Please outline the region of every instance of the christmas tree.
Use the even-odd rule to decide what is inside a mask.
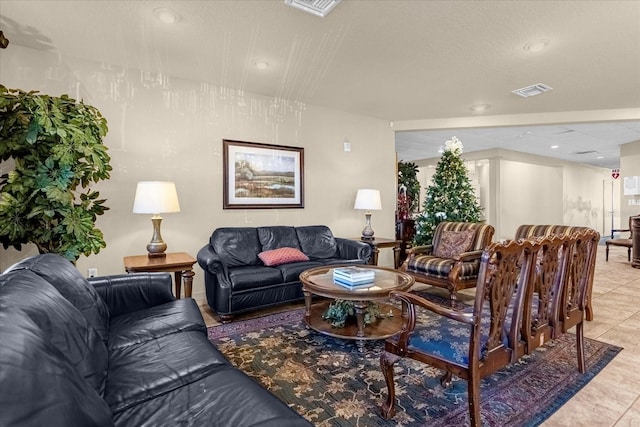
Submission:
[[[435,228],[438,223],[445,221],[480,222],[482,209],[477,200],[472,186],[467,174],[467,170],[460,156],[463,148],[462,143],[454,136],[451,140],[447,141],[441,158],[437,165],[435,173],[432,178],[432,183],[427,189],[422,211],[416,219],[416,231],[414,242],[415,246],[431,244]]]

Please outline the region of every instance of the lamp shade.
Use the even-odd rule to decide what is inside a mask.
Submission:
[[[373,189],[359,189],[357,192],[354,209],[361,210],[382,210],[381,199],[379,190]]]
[[[137,186],[133,208],[133,213],[148,214],[173,213],[180,212],[180,208],[175,183],[173,182],[149,181],[138,182]]]

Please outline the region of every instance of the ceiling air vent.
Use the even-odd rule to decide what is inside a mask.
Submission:
[[[342,0],[285,0],[285,4],[312,14],[317,16],[324,17]]]
[[[550,86],[540,83],[533,85],[515,90],[511,92],[522,97],[529,97],[538,95],[553,89]]]
[[[589,150],[585,151],[574,152],[571,154],[579,155],[583,155],[597,153],[597,151],[593,150]]]

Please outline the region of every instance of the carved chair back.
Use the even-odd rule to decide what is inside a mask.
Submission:
[[[552,235],[548,237],[540,237],[533,239],[532,260],[534,265],[530,272],[531,285],[527,287],[523,315],[523,328],[522,333],[527,343],[525,354],[529,354],[535,349],[558,335],[556,329],[558,314],[558,300],[563,291],[566,281],[568,267],[571,256],[572,245],[570,241],[557,235]]]
[[[596,231],[588,227],[578,226],[556,225],[520,225],[517,230],[514,239],[542,237],[548,237],[556,235],[560,236],[566,239],[570,238],[573,233],[583,231]],[[586,309],[586,320],[593,320],[593,312],[591,298],[594,277],[595,263],[595,254],[594,252],[592,262],[588,269],[588,283],[585,297]],[[608,257],[608,245],[607,247],[607,259]]]
[[[572,327],[576,326],[576,339],[578,366],[581,373],[586,372],[584,356],[584,346],[583,331],[585,316],[587,308],[587,298],[590,288],[590,273],[593,269],[600,236],[595,230],[582,230],[573,234],[570,240],[571,247],[565,281],[562,292],[558,294],[556,310],[558,323],[555,328],[557,334],[566,332]]]

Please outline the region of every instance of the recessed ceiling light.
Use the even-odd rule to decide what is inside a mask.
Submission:
[[[169,24],[173,24],[181,20],[178,14],[172,10],[168,8],[157,8],[152,11],[155,17],[164,23]]]
[[[556,149],[560,147],[557,145],[553,145],[549,148],[554,149]]]
[[[530,42],[524,45],[523,48],[525,51],[532,52],[538,52],[542,50],[548,46],[550,41],[546,40],[537,40],[539,41]]]
[[[605,157],[603,156],[597,156],[597,159],[602,159]]]
[[[260,70],[264,70],[268,68],[269,67],[269,63],[267,61],[263,60],[259,60],[255,61],[255,67]]]
[[[474,112],[482,112],[488,110],[492,106],[488,104],[478,104],[471,107],[470,106],[470,110]]]

